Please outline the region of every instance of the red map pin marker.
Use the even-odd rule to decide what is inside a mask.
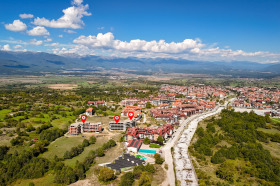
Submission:
[[[128,116],[130,119],[131,120],[132,120],[134,116],[134,112],[130,112],[129,111]]]
[[[81,118],[81,119],[84,124],[87,118],[86,115],[82,115]]]
[[[118,123],[120,119],[120,116],[119,115],[115,115],[114,118],[115,122]]]

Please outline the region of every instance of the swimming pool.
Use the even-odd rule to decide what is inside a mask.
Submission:
[[[138,152],[140,153],[144,153],[155,154],[156,152],[156,150],[140,149],[139,150]]]

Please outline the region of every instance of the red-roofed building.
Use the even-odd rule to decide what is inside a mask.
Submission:
[[[151,140],[152,141],[156,141],[158,137],[158,136],[162,136],[164,140],[173,135],[174,130],[174,126],[170,124],[167,124],[160,127],[154,129],[145,127],[144,128],[138,127],[128,128],[126,133],[125,136],[125,141],[127,141],[135,139],[143,139],[147,138]]]
[[[132,139],[134,140],[129,140],[127,143],[127,150],[131,152],[137,153],[140,148],[142,144],[142,141],[137,139]]]
[[[92,116],[94,113],[93,108],[88,108],[86,111],[86,115],[88,116]]]
[[[98,106],[105,106],[106,104],[106,102],[104,101],[88,101],[88,106],[92,106],[92,105],[97,107]]]

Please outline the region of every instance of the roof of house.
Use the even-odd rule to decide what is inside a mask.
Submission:
[[[139,149],[142,144],[142,142],[140,140],[134,139],[127,142],[130,143],[126,146],[129,147],[133,147],[138,149],[138,147]]]

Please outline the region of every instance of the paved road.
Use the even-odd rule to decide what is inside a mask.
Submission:
[[[191,121],[196,119],[197,124],[202,118],[204,119],[205,117],[203,116],[209,117],[205,115],[208,115],[215,114],[221,111],[224,108],[220,107],[217,111],[211,111],[206,113],[198,114],[192,116],[183,121],[180,125],[180,126],[173,135],[173,138],[169,139],[169,140],[162,149],[163,155],[164,159],[165,157],[165,162],[168,164],[167,177],[162,184],[164,186],[170,185],[171,186],[175,186],[175,176],[173,164],[173,158],[171,152],[171,147],[174,147],[177,142],[180,138],[184,130],[184,129],[187,130],[188,130],[189,126],[187,129],[184,128],[186,127],[188,123],[191,123]],[[187,137],[190,139],[192,139],[192,137],[196,129],[196,127],[191,127],[193,132]],[[188,148],[184,148],[186,149],[186,153],[185,153],[187,156],[183,158],[186,158],[186,161],[191,163],[188,156],[187,152]],[[227,105],[228,101],[224,104]],[[196,175],[194,172],[194,176],[196,177]],[[232,101],[233,99],[229,100]]]
[[[221,107],[217,109],[209,113],[209,112],[206,113],[199,116],[191,121],[180,137],[178,143],[175,145],[174,150],[174,158],[175,168],[177,179],[181,181],[181,186],[194,185],[198,185],[198,180],[195,171],[194,167],[193,167],[191,159],[188,153],[188,148],[195,132],[198,124],[199,122],[209,116],[214,115],[220,112],[223,108]]]

